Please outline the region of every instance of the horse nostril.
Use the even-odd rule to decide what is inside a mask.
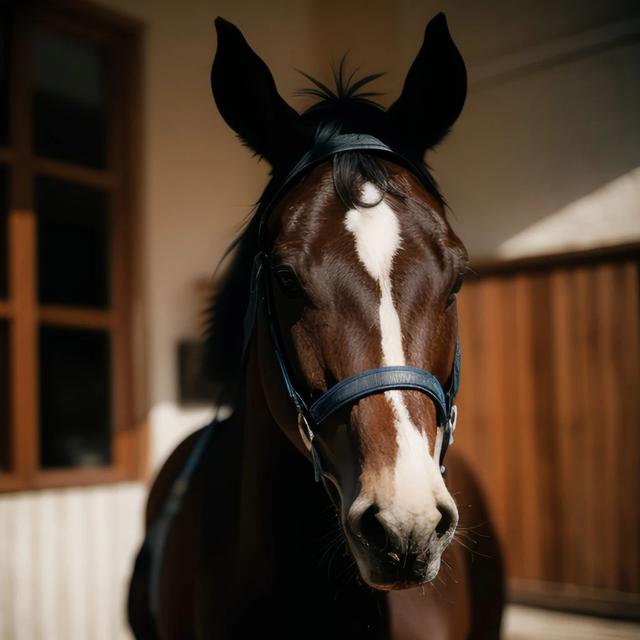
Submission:
[[[360,533],[362,538],[371,546],[380,551],[384,550],[387,546],[388,542],[388,536],[385,528],[376,516],[380,509],[376,504],[371,504],[363,514],[360,521]]]
[[[453,517],[449,509],[441,505],[437,507],[441,516],[440,520],[436,526],[436,534],[438,538],[442,537],[448,532],[451,527],[453,521]]]

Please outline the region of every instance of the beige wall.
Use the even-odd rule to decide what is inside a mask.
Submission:
[[[589,197],[640,166],[640,150],[637,111],[640,104],[640,24],[628,18],[635,3],[623,0],[608,2],[454,2],[331,0],[288,2],[159,2],[155,0],[102,0],[105,5],[141,20],[146,26],[145,63],[145,206],[144,210],[146,318],[151,405],[175,398],[175,343],[180,337],[199,333],[194,281],[211,273],[218,257],[265,184],[267,166],[259,163],[235,139],[216,112],[210,94],[208,73],[215,46],[213,19],[219,14],[236,23],[273,71],[281,93],[299,109],[305,102],[291,96],[302,83],[295,66],[328,79],[328,63],[349,50],[349,60],[366,72],[385,70],[389,73],[378,83],[387,104],[398,94],[407,69],[420,44],[427,19],[440,9],[446,10],[452,32],[469,65],[471,90],[465,111],[449,139],[429,159],[454,211],[453,222],[475,258],[561,249],[576,241],[563,225],[528,231],[538,223]],[[612,199],[572,215],[580,220],[590,215],[590,225],[580,244],[615,242],[640,235],[637,189],[627,188],[614,198],[619,209],[612,236],[603,233]]]
[[[574,203],[593,195],[640,166],[640,121],[637,116],[640,105],[640,21],[620,20],[576,32],[567,23],[567,34],[511,57],[520,68],[512,66],[510,56],[473,66],[468,105],[451,137],[434,156],[434,163],[441,169],[442,182],[456,216],[455,224],[477,258],[502,254],[545,253],[552,250],[623,241],[640,236],[640,200],[624,188],[596,209],[588,206],[574,219],[579,231],[590,230],[578,240],[569,228],[550,227],[545,237],[530,233],[540,221],[562,213]],[[611,201],[622,214],[612,219]],[[607,234],[615,220],[617,236]],[[509,243],[514,236],[521,238],[518,243]]]

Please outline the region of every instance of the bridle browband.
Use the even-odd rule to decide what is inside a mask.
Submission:
[[[364,151],[378,153],[408,168],[429,189],[433,188],[424,175],[413,163],[375,137],[363,134],[336,134],[315,144],[295,165],[275,190],[275,194],[258,208],[258,233],[260,249],[254,259],[249,300],[244,323],[243,360],[253,335],[260,300],[264,301],[271,344],[288,396],[296,411],[298,431],[304,444],[312,459],[316,482],[322,478],[323,472],[321,461],[315,443],[315,433],[319,425],[340,409],[353,404],[365,397],[391,390],[414,390],[426,394],[435,404],[438,427],[443,429],[439,463],[441,474],[445,472],[444,459],[448,446],[452,443],[457,417],[457,408],[454,402],[459,386],[461,356],[459,339],[457,339],[452,370],[444,387],[432,372],[409,366],[389,366],[365,371],[339,381],[311,403],[307,403],[296,389],[289,371],[279,335],[269,278],[264,275],[270,269],[269,254],[265,237],[268,218],[279,200],[294,182],[313,167],[337,154],[350,151]]]

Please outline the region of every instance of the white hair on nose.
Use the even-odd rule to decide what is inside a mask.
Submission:
[[[380,301],[378,313],[381,336],[382,366],[406,366],[400,318],[393,302],[391,277],[394,258],[403,245],[398,218],[375,185],[367,181],[362,188],[361,198],[363,203],[370,206],[353,208],[346,212],[344,224],[354,238],[358,257],[368,273],[378,284],[380,291]],[[383,393],[393,411],[398,449],[391,488],[381,493],[378,486],[375,498],[382,512],[388,509],[384,520],[401,530],[404,522],[412,528],[418,524],[425,527],[435,526],[440,516],[435,506],[435,496],[429,488],[437,487],[442,481],[437,466],[429,455],[429,445],[426,433],[418,429],[412,421],[401,391],[394,390]]]

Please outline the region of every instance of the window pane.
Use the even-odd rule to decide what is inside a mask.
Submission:
[[[8,184],[8,173],[7,169],[4,165],[0,165],[0,299],[6,299],[8,295],[8,230],[7,226],[8,220],[8,192],[7,188]]]
[[[10,415],[9,411],[10,403],[9,355],[9,324],[5,321],[0,321],[0,470],[9,470],[11,465],[10,454]]]
[[[41,465],[46,468],[109,465],[111,458],[111,417],[110,348],[109,334],[101,331],[78,330],[54,327],[41,327],[40,334],[40,446]]]
[[[36,182],[38,223],[38,277],[39,299],[40,303],[104,308],[109,305],[108,210],[108,197],[106,193],[97,189],[57,179],[41,177]]]
[[[7,144],[9,139],[9,98],[10,76],[10,53],[11,49],[10,26],[10,16],[5,8],[0,8],[0,144]]]
[[[33,32],[32,51],[34,94],[34,149],[36,154],[100,168],[107,164],[106,139],[106,116],[105,101],[106,67],[104,54],[99,48],[59,33],[37,30]]]

